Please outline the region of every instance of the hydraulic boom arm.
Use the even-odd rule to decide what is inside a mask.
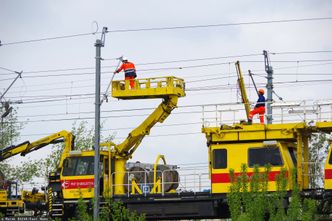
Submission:
[[[74,136],[69,132],[64,130],[59,132],[58,132],[40,139],[31,143],[28,141],[26,141],[20,144],[16,145],[12,145],[0,150],[0,162],[13,156],[20,154],[23,156],[31,152],[39,149],[50,144],[54,144],[62,142],[64,142],[64,148],[63,153],[68,152],[72,150],[73,148]],[[63,162],[63,159],[60,159],[60,164]],[[64,157],[64,153],[63,155],[62,153],[61,158]],[[63,165],[58,165],[60,167]]]
[[[157,122],[162,123],[170,114],[173,109],[177,107],[178,96],[174,95],[171,95],[164,99],[162,103],[156,108],[156,110],[147,117],[144,122],[143,122],[129,134],[127,138],[121,143],[117,145],[115,145],[115,150],[117,154],[118,155],[122,157],[130,157],[137,148],[145,136],[149,134],[151,129]]]
[[[238,78],[238,82],[241,93],[242,101],[244,103],[247,119],[249,119],[250,105],[246,92],[245,86],[244,82],[243,77],[240,66],[240,62],[238,60],[235,64],[237,72]]]

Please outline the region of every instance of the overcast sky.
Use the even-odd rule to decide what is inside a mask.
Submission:
[[[153,128],[150,136],[146,137],[132,159],[144,162],[154,162],[157,154],[164,154],[168,163],[175,164],[207,162],[207,152],[205,136],[201,132],[201,105],[240,101],[236,84],[235,60],[240,60],[245,79],[250,100],[254,103],[257,98],[247,73],[248,69],[252,70],[258,86],[265,88],[266,80],[265,76],[263,50],[271,51],[270,57],[274,71],[275,92],[286,101],[309,99],[331,99],[332,71],[332,19],[292,22],[281,22],[220,26],[201,28],[128,32],[113,32],[120,30],[222,24],[246,23],[332,17],[332,2],[328,0],[322,1],[286,1],[221,1],[217,0],[193,1],[170,0],[166,1],[147,0],[133,1],[89,1],[83,0],[69,1],[31,0],[27,1],[9,0],[1,0],[0,13],[0,39],[3,45],[0,49],[0,67],[23,72],[22,78],[17,81],[4,98],[13,102],[22,101],[22,104],[13,104],[18,110],[18,119],[25,124],[18,142],[28,140],[32,141],[64,129],[70,130],[76,118],[85,119],[94,127],[94,80],[95,50],[94,43],[100,34],[53,40],[19,43],[23,41],[96,32],[98,23],[99,31],[105,26],[112,32],[106,35],[105,47],[102,48],[102,91],[105,91],[117,63],[114,58],[124,55],[136,64],[139,78],[171,75],[183,78],[186,82],[187,96],[179,99],[179,108],[164,122],[163,126]],[[103,135],[114,134],[118,143],[153,110],[121,111],[117,113],[113,110],[137,109],[146,107],[155,108],[161,100],[122,101],[111,98],[110,102],[102,104]],[[0,69],[0,92],[3,93],[17,75]],[[49,151],[44,149],[32,154],[30,158],[39,158]],[[165,62],[176,61],[177,62],[148,65],[144,63]],[[282,54],[285,52],[317,52],[307,53]],[[122,79],[124,74],[119,74],[114,79]],[[189,109],[188,105],[199,105]],[[183,61],[191,58],[196,61]],[[253,55],[244,57],[240,55]],[[236,56],[228,58],[219,57]]]

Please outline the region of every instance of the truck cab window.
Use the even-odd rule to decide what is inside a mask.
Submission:
[[[225,149],[217,149],[213,150],[213,168],[216,169],[222,169],[227,168],[227,150]]]
[[[263,166],[270,164],[273,166],[281,166],[283,165],[283,161],[281,156],[280,151],[278,147],[266,147],[262,148],[249,148],[249,153],[248,157],[249,167],[253,167],[254,165]]]
[[[91,157],[71,157],[66,159],[64,163],[64,166],[62,175],[65,176],[74,176],[89,175],[93,175],[93,165],[94,159],[91,155]]]

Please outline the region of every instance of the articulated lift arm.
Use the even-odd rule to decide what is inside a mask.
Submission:
[[[242,100],[243,104],[244,103],[247,119],[249,119],[250,105],[246,92],[245,86],[244,82],[243,77],[240,66],[240,62],[238,60],[235,64],[237,72],[238,78],[238,82],[241,94]]]
[[[145,136],[149,134],[151,129],[157,122],[162,123],[163,123],[165,119],[169,116],[172,110],[177,107],[178,96],[174,95],[170,96],[166,97],[168,98],[164,98],[163,102],[156,108],[154,112],[153,112],[136,128],[135,128],[121,144],[115,145],[115,150],[117,154],[118,155],[124,157],[130,157],[134,152],[137,148]]]
[[[68,152],[70,152],[73,148],[74,137],[71,133],[64,130],[59,132],[58,132],[40,139],[31,143],[28,141],[26,141],[20,144],[16,145],[12,145],[0,150],[0,162],[13,156],[20,154],[23,156],[50,144],[54,144],[58,143],[63,142],[65,143],[63,153]],[[63,162],[63,159],[60,159],[60,164]],[[62,153],[61,158],[65,157]],[[58,165],[60,167],[63,165]]]
[[[105,145],[103,143],[102,146],[113,146],[114,148],[115,155],[120,158],[125,158],[129,159],[141,142],[145,136],[149,134],[151,129],[157,122],[162,123],[169,116],[173,109],[177,107],[178,98],[185,96],[185,85],[183,79],[178,78],[171,76],[166,77],[150,78],[135,79],[135,89],[130,89],[128,82],[122,81],[112,81],[112,97],[120,99],[145,99],[162,98],[163,100],[161,104],[137,127],[129,133],[128,137],[120,144],[115,144],[110,142]]]

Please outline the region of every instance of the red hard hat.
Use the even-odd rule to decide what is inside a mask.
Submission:
[[[266,93],[265,92],[264,89],[259,89],[259,93],[262,94]]]

